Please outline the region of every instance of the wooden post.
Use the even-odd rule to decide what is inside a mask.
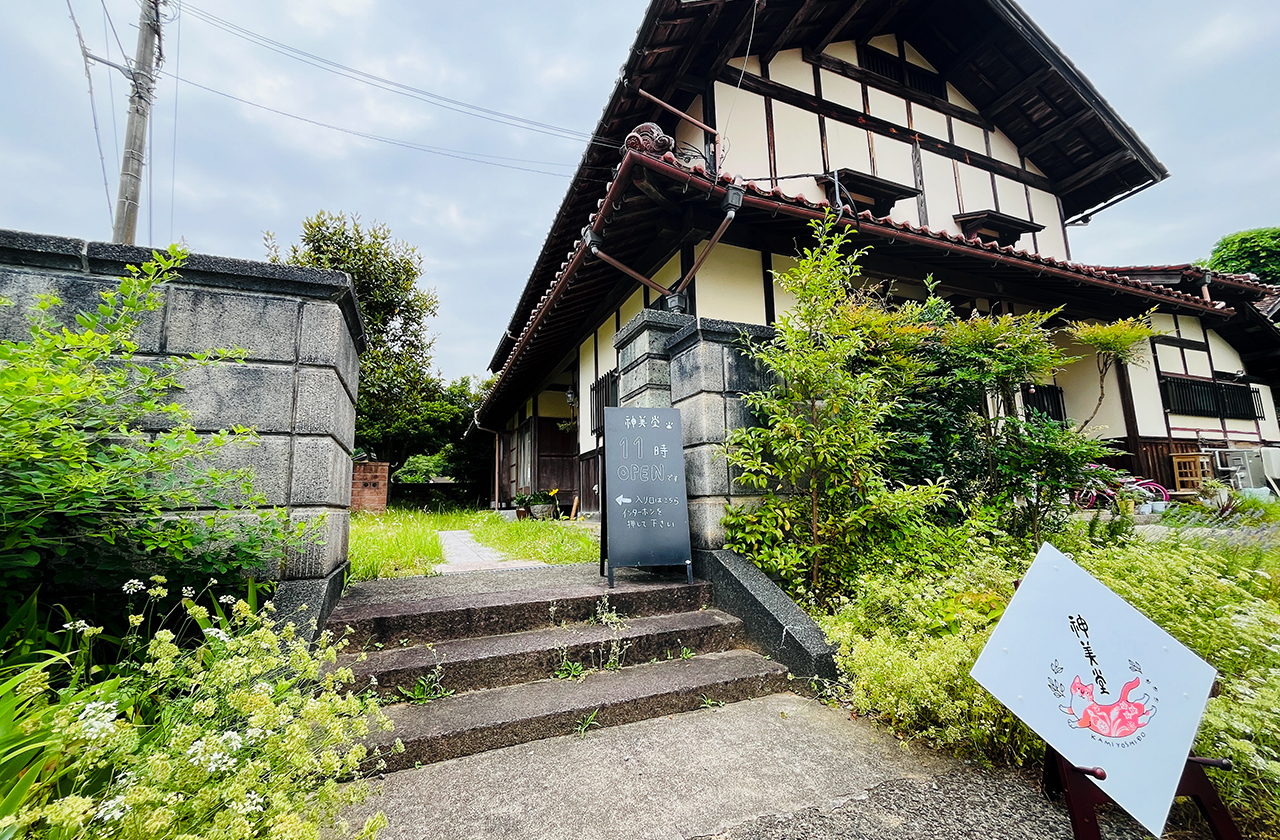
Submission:
[[[155,87],[154,75],[157,39],[160,32],[159,0],[142,0],[137,49],[132,75],[132,89],[113,231],[113,243],[131,245],[135,243],[142,177],[145,160],[147,125]]]

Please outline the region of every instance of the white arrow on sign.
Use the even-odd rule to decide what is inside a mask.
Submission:
[[[615,500],[618,504],[622,505],[631,503],[633,499],[619,495]]]

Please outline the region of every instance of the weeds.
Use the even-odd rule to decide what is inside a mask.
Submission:
[[[560,648],[561,660],[559,664],[552,675],[554,679],[569,680],[574,680],[583,678],[587,673],[587,669],[582,663],[570,660],[567,654],[567,648]]]
[[[432,671],[418,679],[411,691],[401,686],[398,690],[408,703],[419,705],[424,705],[434,700],[440,699],[453,695],[454,691],[443,687],[443,665],[437,665]]]
[[[680,651],[680,660],[691,660],[696,655],[694,651],[687,646],[683,646]]]
[[[701,694],[701,709],[711,709],[725,706],[724,701],[713,699],[706,694]]]
[[[588,715],[584,715],[577,720],[575,727],[575,732],[580,738],[585,738],[589,730],[594,727],[598,728],[602,725],[597,719],[599,709],[596,709]]]

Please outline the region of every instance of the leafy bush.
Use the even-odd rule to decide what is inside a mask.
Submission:
[[[40,638],[33,601],[2,631],[7,645],[0,673],[0,786],[7,794],[0,806],[0,837],[62,838],[313,838],[334,820],[339,808],[364,798],[368,789],[363,782],[339,786],[338,781],[380,760],[359,744],[371,724],[390,728],[374,700],[355,695],[342,687],[353,680],[350,670],[332,667],[344,643],[333,644],[325,633],[312,650],[293,628],[255,613],[249,599],[200,606],[192,589],[163,616],[158,611],[169,598],[164,577],[154,576],[149,587],[136,579],[123,585],[131,602],[145,591],[145,601],[130,616],[131,631],[124,639],[111,639],[81,620],[65,624],[63,651],[32,652],[31,641]],[[105,668],[89,668],[94,643],[118,646]],[[386,820],[379,813],[356,836],[371,839]],[[177,630],[155,628],[177,622]]]
[[[1030,559],[1012,540],[976,522],[950,531],[952,550],[946,567],[909,564],[860,577],[854,595],[817,619],[837,646],[848,697],[856,708],[929,743],[979,760],[1020,763],[1041,754],[1042,744],[967,674]],[[1214,666],[1220,673],[1221,694],[1210,701],[1194,747],[1199,754],[1231,757],[1237,766],[1233,773],[1211,772],[1219,789],[1250,837],[1280,837],[1280,608],[1275,572],[1280,570],[1280,545],[1239,536],[1193,540],[1183,535],[1158,543],[1099,535],[1095,543],[1083,529],[1055,538],[1083,567]]]
[[[402,467],[392,475],[392,480],[404,484],[413,484],[428,483],[434,478],[446,474],[452,451],[452,446],[447,446],[432,455],[413,455],[406,459]]]
[[[217,452],[228,446],[252,446],[257,439],[249,429],[238,428],[208,436],[198,436],[188,423],[189,412],[170,400],[183,371],[235,357],[230,350],[214,350],[187,360],[139,361],[134,335],[145,314],[162,306],[161,284],[174,275],[186,255],[175,247],[128,273],[115,290],[105,292],[97,309],[77,316],[74,327],[61,325],[54,316],[60,303],[54,296],[41,296],[30,316],[30,339],[0,342],[0,585],[11,608],[41,580],[64,585],[83,585],[87,569],[105,575],[128,568],[144,557],[199,578],[262,565],[268,559],[281,556],[287,541],[287,519],[282,512],[255,510],[251,471],[217,469]],[[169,426],[164,432],[142,432],[143,422]],[[175,511],[213,510],[200,515],[174,516]]]
[[[1225,236],[1217,242],[1205,266],[1212,270],[1230,273],[1252,273],[1258,275],[1264,282],[1271,283],[1280,282],[1280,228],[1275,227],[1242,231]]]

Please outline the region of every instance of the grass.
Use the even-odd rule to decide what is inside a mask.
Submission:
[[[598,540],[589,532],[565,522],[536,520],[510,521],[491,511],[432,511],[392,508],[381,514],[364,512],[353,515],[351,519],[349,555],[352,581],[431,575],[444,560],[439,531],[468,529],[479,543],[495,549],[511,559],[534,560],[552,564],[591,562],[599,557]]]

